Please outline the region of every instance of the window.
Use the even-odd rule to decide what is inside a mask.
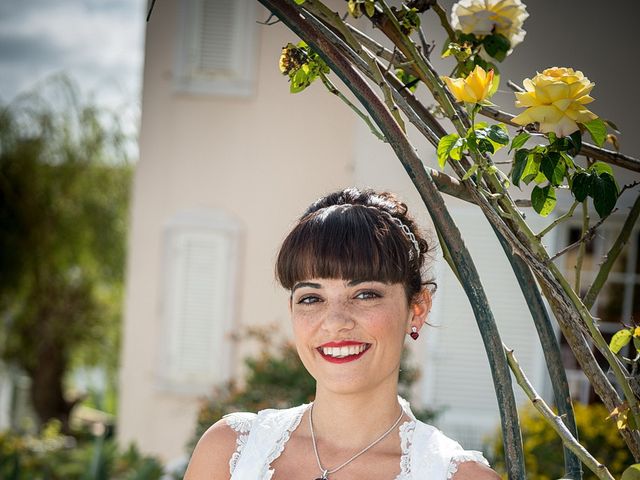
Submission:
[[[231,346],[227,335],[234,327],[235,283],[238,248],[239,227],[235,221],[218,212],[184,213],[176,218],[167,226],[165,237],[164,288],[162,296],[162,343],[159,373],[160,386],[170,390],[191,393],[207,393],[212,385],[227,380],[231,373]]]
[[[610,274],[606,285],[600,293],[591,311],[593,315],[599,319],[599,326],[605,340],[609,341],[614,333],[622,327],[622,323],[631,324],[633,319],[640,319],[640,259],[638,254],[640,247],[640,236],[638,231],[634,231],[624,249],[619,256]],[[585,294],[594,279],[605,256],[615,240],[621,226],[622,218],[617,224],[615,219],[611,218],[599,228],[593,239],[587,244],[582,268],[581,295]],[[596,401],[597,397],[591,388],[585,374],[581,371],[575,358],[565,339],[561,338],[561,349],[573,398],[586,404]],[[574,248],[559,259],[563,273],[573,283],[578,250]],[[581,228],[577,225],[570,225],[565,231],[564,245],[569,245],[579,240],[581,236]],[[606,371],[607,362],[595,347],[593,349],[595,358]],[[630,345],[621,352],[628,357]]]
[[[250,96],[254,93],[257,43],[256,2],[252,0],[184,0],[180,2],[181,9],[179,17],[178,40],[176,51],[174,85],[177,92],[209,95]]]

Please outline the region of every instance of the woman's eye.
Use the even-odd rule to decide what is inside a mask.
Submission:
[[[379,298],[380,296],[377,292],[371,291],[365,291],[358,293],[355,298],[362,299],[370,299]]]
[[[309,296],[304,296],[299,299],[297,303],[300,304],[312,304],[317,302],[320,301],[319,297],[311,295],[307,295]]]

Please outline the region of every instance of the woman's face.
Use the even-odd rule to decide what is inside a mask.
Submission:
[[[290,306],[296,346],[302,362],[318,383],[319,388],[325,388],[338,393],[351,393],[370,390],[382,385],[396,388],[401,354],[405,336],[414,325],[419,329],[423,324],[429,309],[430,298],[426,293],[421,301],[409,306],[403,284],[388,284],[376,281],[352,281],[340,279],[310,279],[296,284],[293,289]]]

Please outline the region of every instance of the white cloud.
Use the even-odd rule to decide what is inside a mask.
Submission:
[[[48,74],[65,72],[77,81],[84,92],[93,92],[98,100],[107,99],[110,103],[121,97],[121,102],[138,101],[143,57],[143,41],[145,0],[111,0],[107,1],[87,0],[80,1],[66,0],[49,1],[37,0],[5,0],[0,9],[0,90],[5,101],[21,91],[29,88]]]
[[[20,93],[31,89],[53,74],[65,73],[78,85],[82,94],[93,98],[96,103],[118,111],[125,129],[130,133],[136,133],[138,120],[143,59],[143,40],[147,0],[1,0],[0,5],[0,100],[7,102]]]

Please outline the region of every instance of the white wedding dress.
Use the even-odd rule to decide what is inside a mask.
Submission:
[[[281,454],[291,434],[298,426],[309,404],[305,404],[293,408],[280,410],[273,409],[263,410],[257,414],[249,413],[234,413],[225,417],[227,423],[237,434],[237,447],[229,462],[231,476],[231,480],[270,480],[275,472],[269,467]],[[408,402],[398,397],[403,409],[411,420],[402,424],[399,430],[402,452],[400,463],[400,473],[394,480],[444,480],[452,478],[461,462],[474,461],[488,465],[487,461],[479,451],[465,450],[455,441],[447,437],[437,428],[417,420],[411,411]]]

